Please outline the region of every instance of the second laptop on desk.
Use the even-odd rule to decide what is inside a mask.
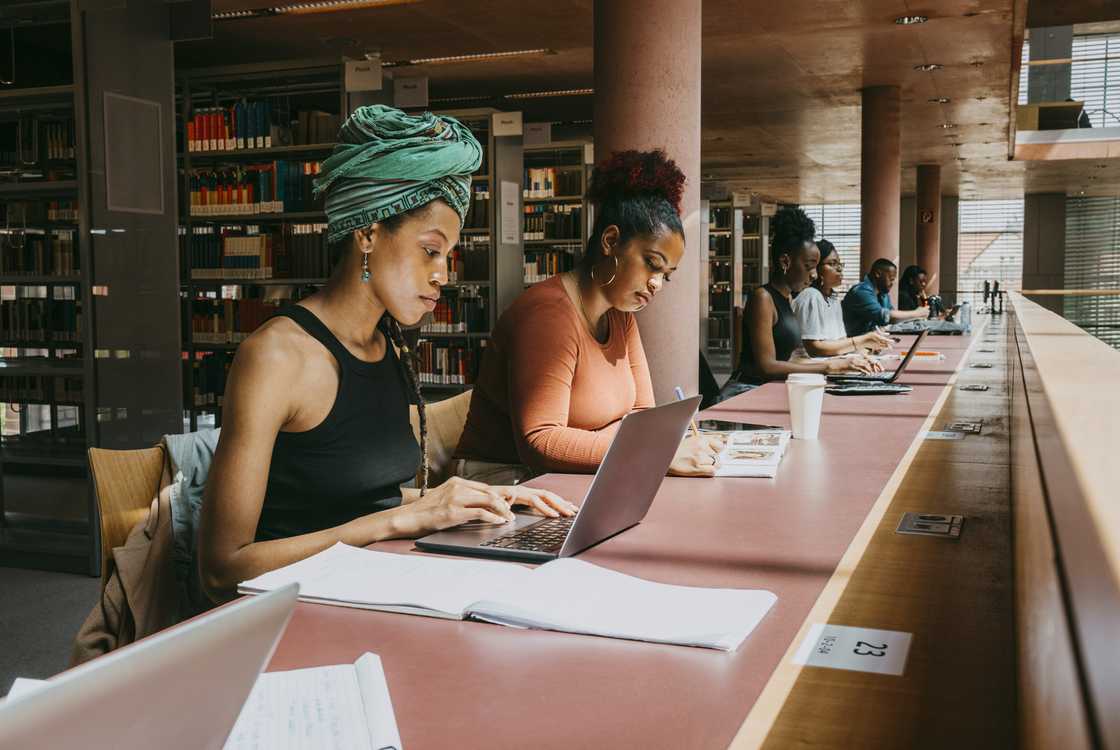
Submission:
[[[645,516],[666,474],[701,399],[697,396],[629,414],[624,417],[576,516],[544,519],[537,515],[517,514],[513,523],[498,525],[468,525],[434,533],[417,540],[417,548],[428,551],[539,562],[574,555],[639,523]]]

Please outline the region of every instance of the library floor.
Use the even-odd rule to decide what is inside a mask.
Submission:
[[[6,695],[15,677],[48,678],[68,667],[71,644],[78,629],[96,601],[100,586],[99,579],[90,576],[0,567],[0,651],[0,696]]]

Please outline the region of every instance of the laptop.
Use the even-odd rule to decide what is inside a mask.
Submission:
[[[860,373],[827,375],[828,383],[849,384],[890,384],[894,383],[910,363],[925,338],[929,334],[929,330],[923,330],[916,338],[897,369],[889,372],[872,373],[868,374]]]
[[[45,687],[0,702],[0,748],[113,748],[117,750],[147,750],[161,747],[222,748],[260,672],[270,659],[292,613],[297,597],[297,583],[257,597],[248,597],[93,660],[52,678]]]
[[[417,540],[416,547],[424,551],[540,562],[575,555],[639,523],[648,511],[701,400],[700,395],[691,398],[628,414],[624,417],[576,515],[571,517],[546,518],[536,515],[517,513],[514,521],[504,524],[485,524],[474,522],[432,534]]]

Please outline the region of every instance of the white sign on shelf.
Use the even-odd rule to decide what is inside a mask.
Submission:
[[[429,82],[426,76],[419,77],[397,77],[393,79],[394,97],[393,101],[395,107],[427,107],[429,103]]]
[[[524,126],[524,134],[523,145],[525,146],[550,144],[552,140],[552,122],[540,122],[538,123],[526,123]]]
[[[344,66],[344,87],[346,92],[380,91],[383,87],[381,61],[379,56],[374,56],[370,59],[354,60],[346,60]]]
[[[903,675],[912,634],[898,631],[873,629],[818,623],[813,625],[793,657],[793,662],[797,664],[891,675]]]
[[[522,135],[523,131],[522,116],[522,112],[497,112],[492,114],[492,132],[495,137],[506,136],[515,136]]]
[[[505,244],[518,244],[520,240],[520,223],[521,219],[520,200],[521,189],[519,183],[508,181],[502,181],[500,193],[501,204],[500,221],[500,243]]]

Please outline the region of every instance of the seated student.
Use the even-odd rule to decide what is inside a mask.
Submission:
[[[860,282],[849,289],[842,302],[842,307],[846,333],[850,336],[861,335],[873,330],[878,326],[911,319],[926,317],[927,311],[922,309],[905,311],[895,310],[890,299],[889,292],[896,280],[897,266],[887,258],[879,258],[873,262],[867,276]]]
[[[928,273],[918,265],[911,265],[904,270],[899,282],[899,309],[903,311],[914,310],[920,308],[928,308],[928,297],[926,293],[926,289],[928,282]]]
[[[820,260],[816,269],[816,278],[810,286],[802,290],[793,300],[792,307],[801,329],[802,347],[794,354],[812,357],[823,357],[854,353],[878,352],[890,346],[890,339],[876,330],[854,337],[847,337],[845,330],[840,301],[835,289],[843,281],[843,262],[832,243],[822,238],[816,242],[820,252]]]
[[[338,260],[323,290],[281,311],[240,345],[226,387],[222,431],[208,478],[198,538],[199,575],[206,593],[216,601],[233,597],[237,583],[320,552],[338,542],[362,547],[383,539],[414,537],[472,520],[500,523],[512,518],[510,505],[526,505],[548,516],[573,513],[566,500],[543,490],[489,486],[456,478],[428,490],[424,412],[412,353],[404,343],[400,325],[413,325],[434,308],[447,277],[447,255],[456,244],[470,198],[470,176],[480,164],[482,150],[472,134],[455,119],[426,114],[413,116],[385,106],[359,107],[341,127],[338,143],[316,182],[316,192],[325,193],[329,248]],[[418,448],[409,421],[409,400],[415,400],[420,411],[421,439]],[[400,489],[420,468],[420,488]]]
[[[833,359],[817,362],[791,362],[792,353],[801,345],[802,333],[792,306],[794,296],[806,288],[813,279],[820,259],[820,252],[813,240],[815,229],[813,221],[799,208],[789,206],[781,208],[772,219],[770,236],[771,274],[769,283],[752,290],[749,296],[744,317],[739,367],[721,391],[721,401],[772,380],[783,380],[791,373],[841,373],[856,369],[870,373],[874,366],[863,356]]]
[[[499,319],[473,391],[467,422],[456,452],[459,475],[481,480],[510,482],[548,471],[587,473],[596,471],[626,413],[654,406],[652,384],[634,313],[645,308],[671,279],[686,250],[679,209],[685,176],[661,151],[616,153],[595,167],[587,196],[595,207],[595,225],[578,268],[538,283],[520,295]],[[711,438],[687,438],[673,462],[669,473],[690,476],[712,476],[721,443]]]

